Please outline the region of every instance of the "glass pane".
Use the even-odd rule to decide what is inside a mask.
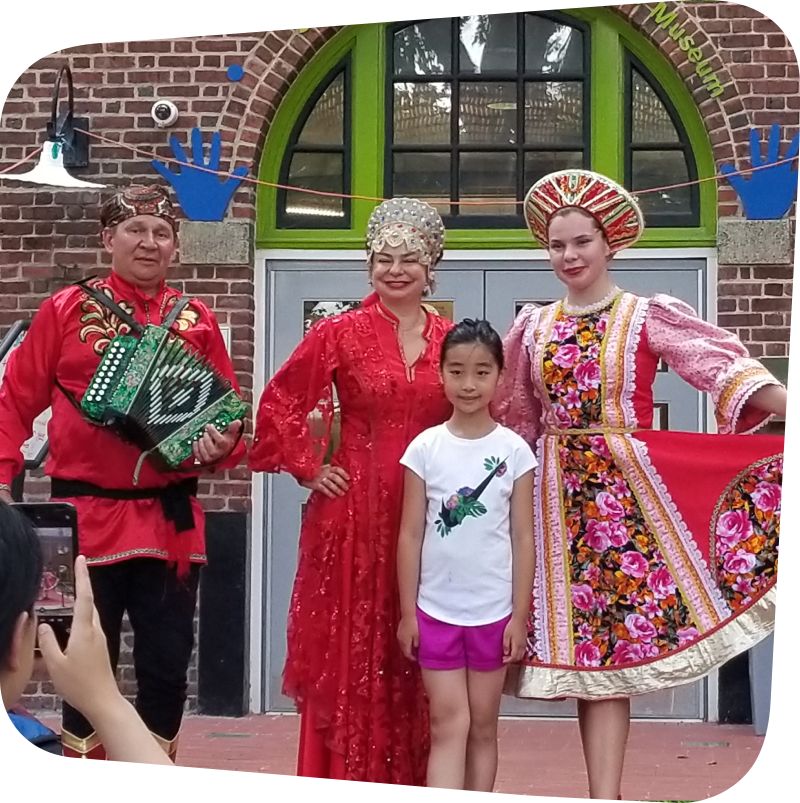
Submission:
[[[631,100],[632,128],[632,142],[637,143],[679,143],[679,136],[666,108],[644,77],[637,70],[632,70],[632,96]]]
[[[394,89],[393,125],[394,129],[394,142],[398,144],[418,144],[422,145],[441,144],[449,144],[451,139],[450,125],[451,111],[451,85],[441,83],[395,83]]]
[[[517,141],[516,130],[516,85],[512,83],[472,83],[462,82],[459,91],[459,135],[461,143],[474,144],[504,145],[513,144]]]
[[[480,74],[495,72],[517,72],[517,14],[504,14],[502,15],[481,15],[460,18],[460,27],[459,66],[461,72]]]
[[[518,213],[520,208],[514,204],[516,197],[516,153],[462,153],[460,158],[459,177],[460,200],[489,202],[493,203],[472,206],[463,204],[458,208],[461,215],[513,215]]]
[[[361,301],[357,300],[344,301],[340,300],[303,300],[303,306],[304,334],[308,332],[312,326],[320,320],[338,315],[350,311],[357,309],[361,306]]]
[[[557,23],[534,14],[527,14],[525,20],[525,68],[527,72],[546,74],[557,73],[583,74],[583,34],[577,29]]]
[[[395,153],[394,158],[394,172],[393,193],[394,197],[403,196],[416,198],[430,202],[450,202],[450,153]],[[448,210],[440,208],[440,212]]]
[[[404,28],[394,34],[394,74],[430,75],[451,72],[451,23],[449,19],[436,19]]]
[[[316,103],[304,126],[298,139],[298,145],[317,145],[342,146],[344,137],[344,73],[340,73]]]
[[[632,192],[689,181],[688,171],[685,157],[682,151],[635,151],[632,155]],[[646,217],[653,214],[663,215],[678,214],[686,215],[692,211],[690,187],[682,187],[660,192],[648,192],[638,196],[642,210]]]
[[[583,82],[538,82],[525,84],[525,143],[536,145],[573,145],[582,146],[584,138],[583,123]]]
[[[525,192],[537,181],[549,173],[562,170],[579,168],[583,167],[583,151],[563,152],[555,152],[539,151],[525,153],[524,179]]]
[[[343,193],[343,155],[323,153],[295,153],[292,158],[287,183],[294,186],[328,192]],[[287,191],[285,214],[289,217],[296,217],[299,224],[314,227],[315,219],[328,218],[341,218],[345,216],[344,199],[293,191]]]

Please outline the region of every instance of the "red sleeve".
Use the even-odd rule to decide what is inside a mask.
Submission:
[[[264,390],[259,403],[253,442],[250,452],[248,464],[252,470],[272,473],[287,472],[299,480],[312,480],[321,466],[330,432],[334,409],[332,387],[334,373],[338,365],[338,353],[334,335],[335,319],[324,319],[313,326],[286,362],[277,372]],[[316,421],[308,422],[312,413],[316,414]]]
[[[43,302],[22,342],[10,355],[0,389],[0,483],[8,484],[23,470],[24,462],[21,447],[31,435],[34,420],[51,405],[51,393],[55,383],[57,365],[60,357],[62,341],[62,329],[53,300],[49,298]]]

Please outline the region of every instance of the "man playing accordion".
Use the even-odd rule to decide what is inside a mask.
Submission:
[[[220,431],[212,425],[202,428],[186,460],[176,467],[145,457],[148,451],[88,419],[80,405],[114,337],[141,333],[146,326],[164,327],[202,358],[221,384],[238,393],[233,367],[215,316],[206,305],[167,286],[164,281],[177,248],[176,224],[170,199],[161,188],[134,186],[113,196],[102,208],[103,244],[111,256],[111,273],[105,280],[93,279],[60,290],[42,303],[23,341],[10,357],[0,393],[0,498],[10,501],[10,483],[23,467],[21,447],[31,433],[33,421],[50,406],[48,473],[52,482],[52,498],[72,503],[77,510],[79,547],[89,566],[94,597],[114,668],[118,661],[123,613],[128,614],[134,636],[133,657],[138,688],[135,708],[160,744],[174,760],[187,690],[187,672],[194,641],[193,624],[200,566],[205,563],[204,514],[196,497],[198,476],[205,470],[217,471],[235,467],[245,455],[239,419]],[[104,751],[88,721],[65,703],[63,709],[62,736],[65,755],[104,759]]]

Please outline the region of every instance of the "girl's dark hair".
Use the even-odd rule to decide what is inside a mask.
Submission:
[[[443,367],[448,350],[455,346],[476,343],[484,345],[490,351],[500,371],[504,366],[504,360],[503,345],[501,337],[488,321],[484,320],[464,319],[450,330],[445,337],[442,344],[440,356],[440,367]]]
[[[42,555],[38,537],[27,517],[0,500],[0,668],[5,666],[11,646],[11,641],[16,621],[21,613],[32,611],[39,592],[43,570]]]

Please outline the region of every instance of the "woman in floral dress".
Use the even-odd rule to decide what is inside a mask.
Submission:
[[[630,716],[629,697],[695,681],[766,637],[773,629],[781,491],[783,438],[771,436],[744,437],[786,410],[786,391],[731,333],[703,321],[687,303],[662,294],[648,299],[617,289],[607,268],[614,253],[637,240],[645,224],[637,204],[625,190],[602,176],[577,170],[548,175],[531,189],[524,205],[529,228],[548,253],[556,275],[567,287],[566,299],[543,307],[525,306],[505,338],[507,374],[494,409],[498,420],[535,444],[539,463],[534,492],[536,571],[527,655],[516,679],[517,696],[541,699],[576,698],[591,798],[618,798]],[[653,385],[661,358],[689,384],[712,395],[719,435],[654,430]]]

